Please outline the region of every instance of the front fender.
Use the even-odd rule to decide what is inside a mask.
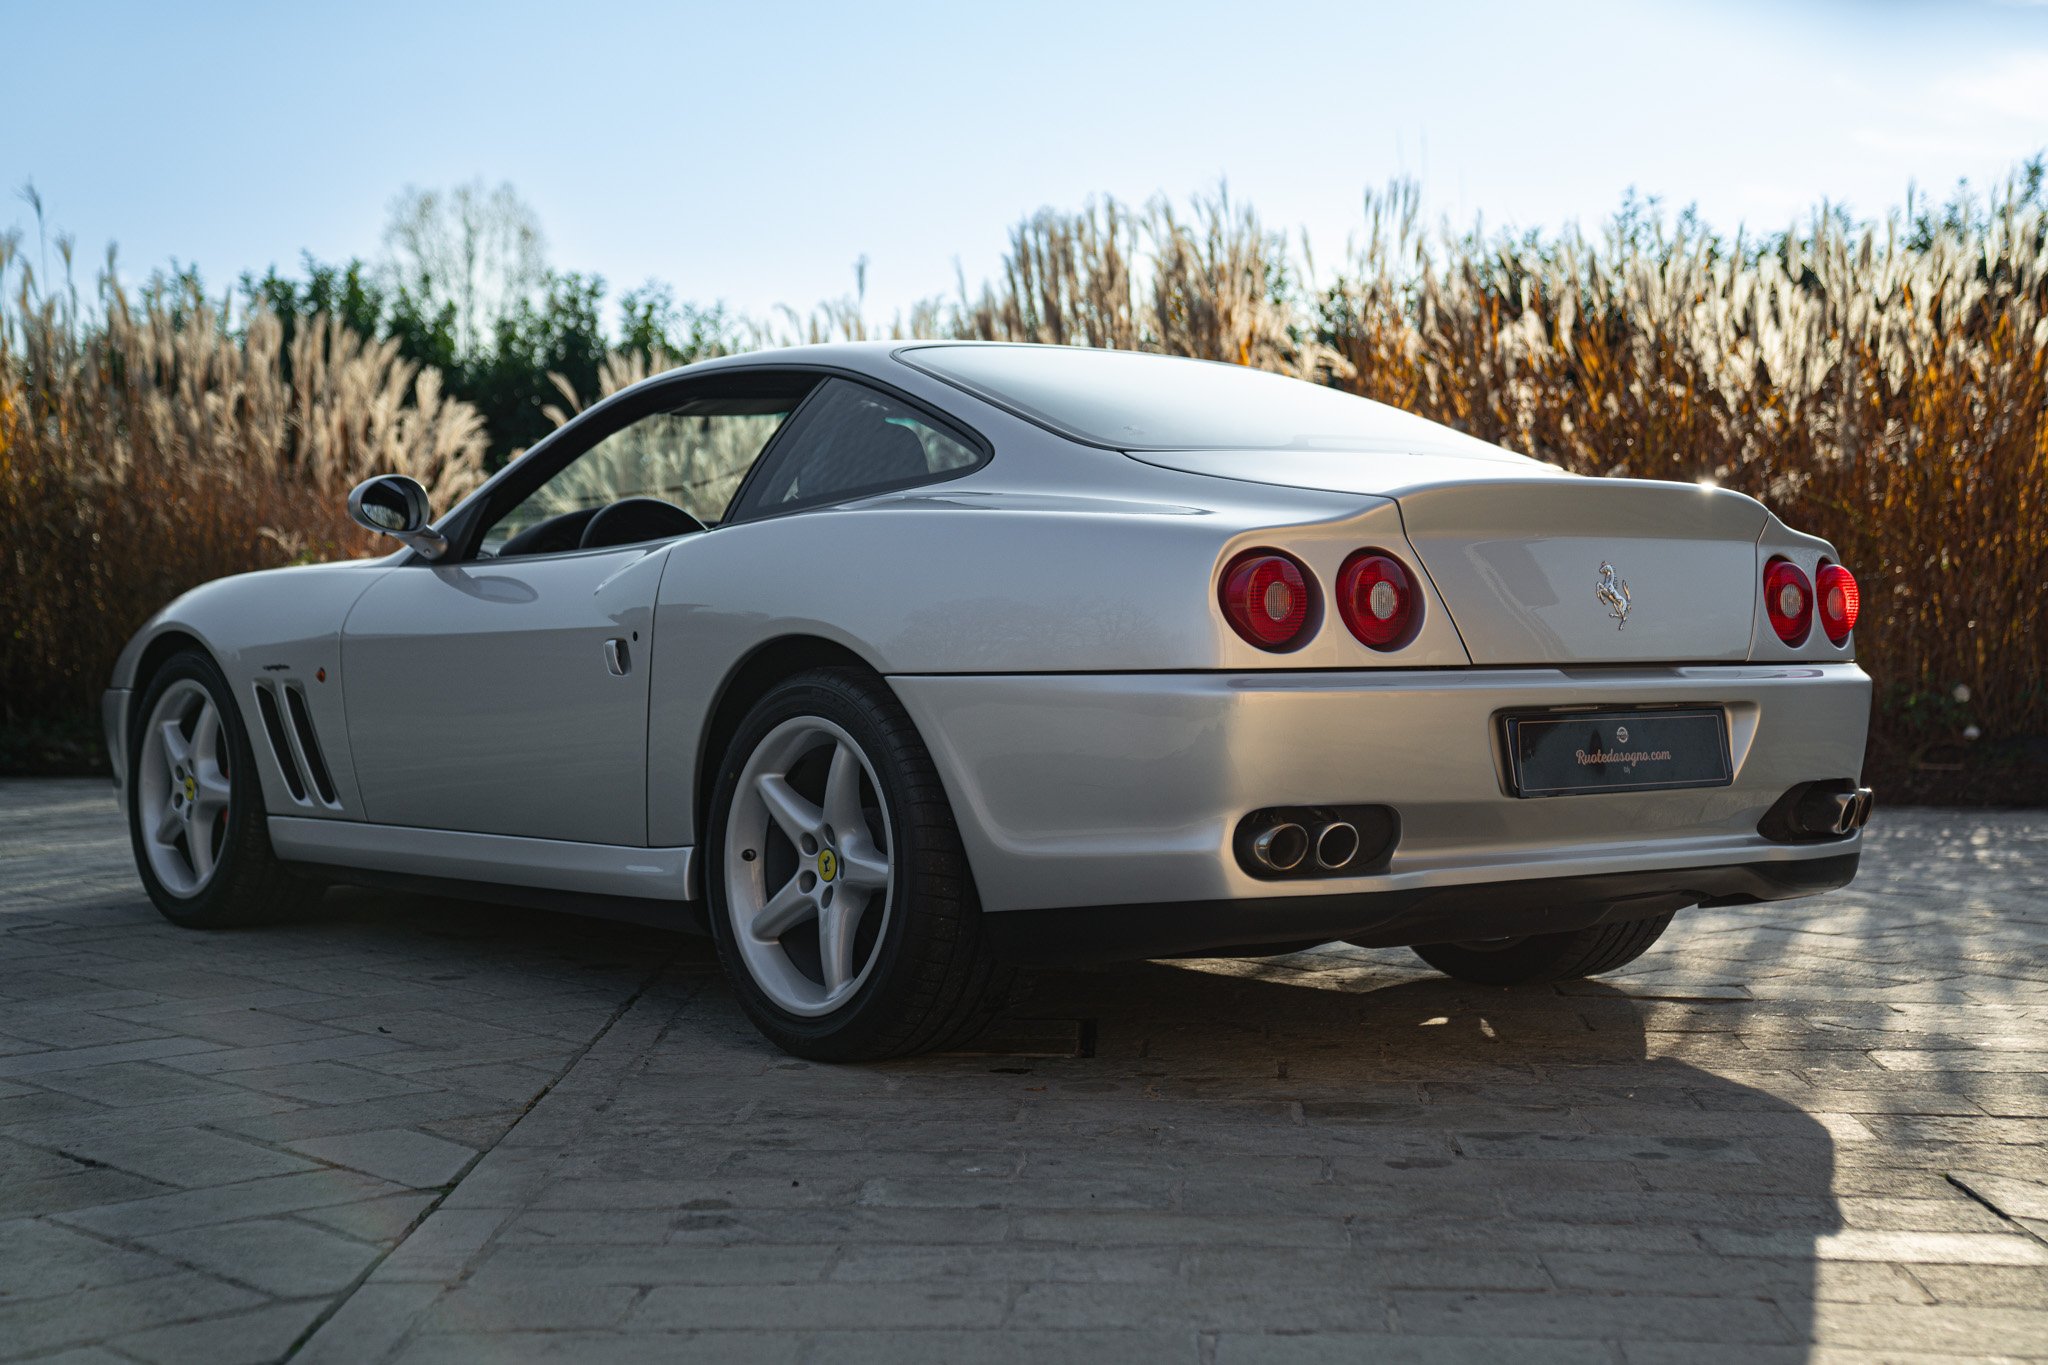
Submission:
[[[238,575],[204,584],[176,598],[141,627],[118,655],[102,710],[118,786],[126,779],[125,745],[139,719],[134,713],[148,687],[150,669],[185,639],[206,650],[226,675],[245,729],[251,735],[267,811],[309,815],[291,796],[263,730],[255,692],[258,680],[295,686],[303,696],[328,762],[344,811],[360,813],[360,799],[348,747],[340,684],[342,624],[363,591],[394,566],[382,560],[295,567]]]

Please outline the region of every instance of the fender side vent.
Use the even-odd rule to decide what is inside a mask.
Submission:
[[[297,687],[288,685],[284,689],[287,708],[312,784],[321,801],[330,806],[339,806],[338,798],[303,695]]]
[[[274,760],[293,799],[302,803],[308,800],[306,787],[285,731],[277,700],[270,686],[258,683],[255,690],[258,707]]]

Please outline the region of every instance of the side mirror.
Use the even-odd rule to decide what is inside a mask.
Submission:
[[[429,560],[439,560],[448,550],[448,541],[430,526],[431,508],[428,494],[416,480],[404,475],[385,475],[371,478],[356,486],[349,495],[347,505],[349,516],[357,524],[375,533],[391,536]]]

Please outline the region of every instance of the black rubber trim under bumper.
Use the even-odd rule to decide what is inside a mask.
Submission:
[[[1270,955],[1338,940],[1368,947],[1388,947],[1559,932],[1648,917],[1694,906],[1734,905],[1797,898],[1847,885],[1857,872],[1860,850],[1831,857],[1447,886],[1414,890],[991,912],[983,917],[996,948],[1011,960],[1029,963],[1063,963],[1185,956]]]

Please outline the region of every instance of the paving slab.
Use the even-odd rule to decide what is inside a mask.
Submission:
[[[476,1155],[471,1149],[413,1129],[385,1128],[304,1140],[290,1144],[293,1150],[332,1164],[346,1167],[417,1188],[432,1188],[451,1183]]]
[[[0,1355],[86,1362],[760,1361],[1395,1362],[2048,1361],[2048,813],[1888,811],[1871,827],[1858,883],[1810,902],[1689,912],[1632,968],[1600,980],[1517,992],[1436,979],[1408,954],[1332,946],[1277,959],[1154,963],[1036,974],[998,1024],[958,1053],[868,1067],[817,1066],[780,1056],[748,1028],[701,939],[503,907],[337,889],[314,914],[262,929],[198,935],[165,924],[142,897],[104,784],[0,781],[0,1242]]]

